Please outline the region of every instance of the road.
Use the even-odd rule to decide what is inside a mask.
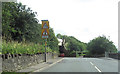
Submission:
[[[46,68],[40,71],[41,72],[118,72],[118,61],[113,59],[98,58],[64,58],[64,59],[56,64]]]

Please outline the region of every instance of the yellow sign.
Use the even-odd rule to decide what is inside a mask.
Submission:
[[[41,33],[42,38],[48,38],[49,32],[49,21],[47,20],[42,20],[42,35]]]
[[[42,20],[42,29],[49,29],[49,21],[47,20]]]

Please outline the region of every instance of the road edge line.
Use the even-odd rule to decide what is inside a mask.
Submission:
[[[45,66],[37,70],[33,71],[34,72],[39,72],[44,69],[48,67],[49,66],[50,67],[59,62],[63,60],[65,58],[61,58],[61,59],[55,62],[54,63],[47,66]]]
[[[59,60],[50,65],[49,66],[49,67],[52,66],[57,63],[63,60],[65,58],[63,58]]]

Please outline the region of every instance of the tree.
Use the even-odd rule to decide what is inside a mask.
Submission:
[[[11,32],[16,32],[14,28],[13,28],[10,26],[15,24],[13,22],[14,20],[14,19],[11,13],[12,13],[15,15],[17,15],[13,13],[15,13],[16,7],[16,5],[14,3],[10,2],[11,3],[5,2],[3,2],[2,5],[2,35],[6,37],[6,39],[8,39],[9,40],[11,36]],[[15,9],[15,10],[14,11],[14,9]]]
[[[63,37],[61,34],[57,34],[57,36],[56,37],[60,39],[64,38]]]
[[[38,23],[38,19],[36,17],[37,13],[32,11],[29,7],[26,7],[26,5],[22,5],[22,3],[7,2],[3,2],[2,5],[2,30],[3,28],[2,33],[2,35],[5,41],[6,40],[12,41],[25,42],[36,43],[36,44],[38,43],[44,46],[45,44],[45,40],[41,38],[41,33],[42,29],[41,26],[42,28],[41,24]],[[58,51],[59,50],[58,45],[58,41],[56,37],[55,36],[54,30],[51,28],[48,30],[50,31],[49,34],[50,34],[48,39],[46,40],[48,41],[47,44],[48,48],[50,48],[54,51]]]
[[[74,37],[73,36],[69,36],[65,35],[57,34],[57,37],[63,39],[65,39],[65,44],[64,45],[66,49],[66,50],[70,50],[72,52],[73,51],[77,51],[75,50],[80,51],[86,50],[87,46],[86,43],[84,43],[80,41]]]
[[[54,50],[52,51],[58,51],[59,50],[58,43],[59,43],[56,37],[55,36],[54,32],[52,28],[50,28],[49,31],[50,32],[48,40],[48,46],[52,49]]]
[[[23,3],[6,2],[5,1],[2,5],[2,22],[3,20],[2,25],[3,31],[2,29],[3,33],[3,36],[7,37],[5,38],[9,40],[11,39],[9,38],[15,39],[13,40],[23,41],[24,39],[26,40],[30,40],[32,39],[29,39],[34,37],[36,33],[36,29],[38,26],[38,20],[34,17],[36,16],[36,12],[31,12],[33,11],[29,8],[25,8],[27,7],[24,5],[21,4]]]
[[[115,46],[112,41],[110,41],[104,36],[100,36],[92,40],[88,43],[87,48],[89,51],[91,55],[101,55],[105,53],[105,51],[110,52],[116,52],[117,50]]]

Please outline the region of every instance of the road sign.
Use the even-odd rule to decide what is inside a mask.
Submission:
[[[46,44],[49,33],[49,21],[47,20],[42,20],[42,31],[41,35],[43,39],[44,37],[45,41],[45,62],[47,62],[46,47]]]
[[[49,21],[47,20],[42,20],[42,35],[41,33],[42,38],[46,38],[44,39],[48,38],[49,32]]]
[[[42,38],[48,38],[49,32],[47,31],[50,31],[46,29],[42,29]]]
[[[42,20],[42,29],[49,29],[49,21],[47,20]]]

